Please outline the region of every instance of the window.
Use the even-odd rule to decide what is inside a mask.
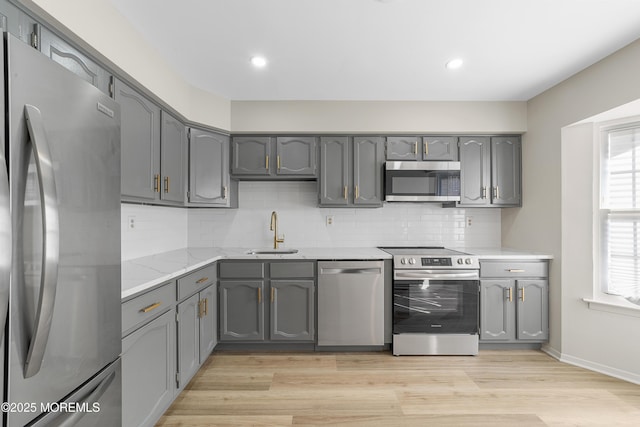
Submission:
[[[640,304],[640,162],[640,122],[605,129],[602,137],[600,217],[601,227],[601,284],[605,293],[619,295],[636,304]]]

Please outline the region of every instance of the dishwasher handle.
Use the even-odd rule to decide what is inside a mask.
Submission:
[[[376,268],[320,268],[320,274],[382,274],[382,269],[378,267]]]

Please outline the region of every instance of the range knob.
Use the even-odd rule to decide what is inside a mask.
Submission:
[[[470,258],[466,258],[468,259],[465,259],[465,264],[469,265],[472,264],[472,260]]]
[[[417,263],[416,262],[415,258],[412,258],[408,260],[409,264],[413,265],[413,264]]]
[[[406,258],[401,258],[400,263],[404,265],[404,264],[408,263],[407,262]]]
[[[458,258],[457,261],[458,264],[463,264],[463,262],[464,262],[462,258]]]

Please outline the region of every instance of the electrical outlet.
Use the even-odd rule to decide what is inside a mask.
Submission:
[[[134,216],[128,216],[127,220],[128,228],[128,229],[132,230],[135,229],[136,225],[136,217]]]
[[[327,215],[326,218],[326,226],[328,227],[333,225],[334,223],[334,219],[333,215]]]
[[[467,216],[466,219],[465,224],[466,222],[466,227],[471,227],[472,225],[472,218],[471,216]]]

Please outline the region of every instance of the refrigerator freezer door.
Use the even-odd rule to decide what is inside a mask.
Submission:
[[[121,349],[120,278],[120,143],[119,106],[100,91],[13,37],[5,34],[9,104],[7,108],[10,191],[13,235],[8,350],[8,402],[58,403],[118,358]],[[40,143],[38,134],[43,134],[51,156],[47,159],[55,186],[55,200],[52,199],[51,181],[42,170],[34,151]],[[40,413],[9,413],[8,426],[21,426],[40,416]],[[51,208],[57,208],[58,242],[53,248]],[[53,287],[47,277],[52,273],[52,251],[58,251],[57,279]],[[35,124],[26,120],[25,105],[33,120],[37,115]]]

